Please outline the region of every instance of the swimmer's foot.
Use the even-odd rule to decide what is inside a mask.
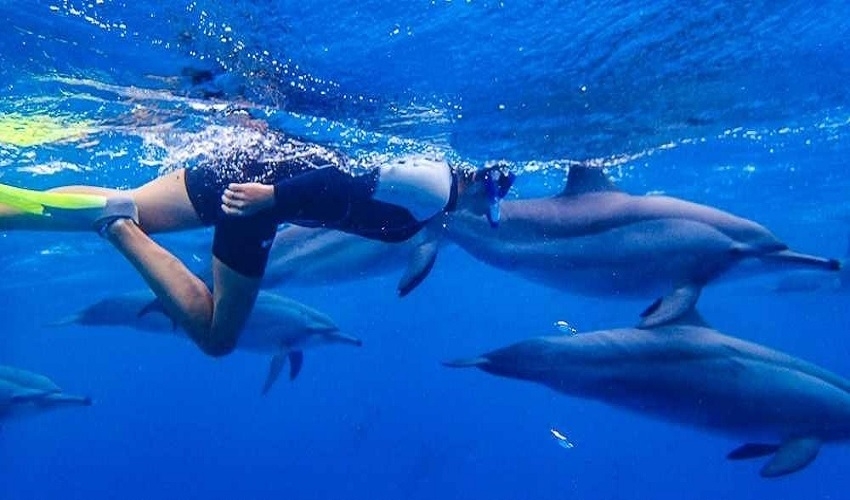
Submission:
[[[138,208],[132,198],[118,195],[107,198],[106,204],[101,210],[101,212],[94,222],[93,227],[101,237],[106,238],[108,230],[115,222],[123,220],[128,220],[138,224],[139,220],[138,213]]]

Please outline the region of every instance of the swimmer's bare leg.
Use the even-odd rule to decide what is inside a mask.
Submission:
[[[140,225],[148,234],[197,228],[202,226],[188,196],[185,185],[185,171],[181,169],[154,179],[139,187],[128,190],[120,190],[100,187],[79,185],[58,187],[47,191],[55,192],[98,195],[108,197],[119,195],[132,198],[138,208]],[[100,215],[99,211],[71,210],[58,217],[48,217],[41,215],[29,214],[9,206],[0,204],[0,230],[75,231],[91,231],[95,220]],[[74,212],[79,212],[76,217]]]
[[[214,349],[218,349],[220,355],[229,353],[233,350],[248,318],[252,311],[261,285],[261,278],[245,276],[233,270],[213,256],[212,265],[214,288],[214,308],[211,328],[208,340]],[[209,354],[215,354],[205,350]]]
[[[260,285],[260,279],[246,277],[234,271],[216,259],[213,259],[213,274],[215,294],[177,258],[151,239],[130,219],[122,219],[111,224],[106,230],[105,235],[139,272],[160,300],[168,315],[188,333],[190,337],[204,352],[212,356],[222,356],[231,352],[235,347],[240,333],[253,307]]]

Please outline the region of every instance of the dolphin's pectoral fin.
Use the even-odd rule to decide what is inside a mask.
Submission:
[[[821,441],[815,438],[798,438],[784,442],[780,447],[772,459],[761,469],[760,474],[762,477],[771,478],[789,474],[801,470],[811,463],[816,457],[820,449]]]
[[[295,380],[299,374],[302,368],[303,364],[304,356],[303,351],[290,351],[288,354],[290,365],[290,380]]]
[[[688,316],[693,310],[701,292],[701,285],[691,283],[676,289],[669,294],[657,300],[646,309],[641,315],[642,320],[638,323],[638,328],[647,329],[660,326],[680,320],[692,319]],[[704,323],[697,314],[692,322],[700,323]]]
[[[290,372],[289,376],[290,380],[295,380],[302,369],[304,356],[302,351],[288,351],[284,349],[280,352],[272,357],[266,379],[263,386],[262,395],[267,394],[279,377],[288,359],[290,367]]]
[[[271,360],[269,366],[268,373],[261,392],[262,395],[266,395],[277,380],[285,365],[287,360],[286,352],[281,352],[274,355]]]
[[[763,457],[769,455],[776,453],[780,446],[775,444],[753,443],[747,443],[733,450],[727,455],[727,459],[732,460],[743,460]]]
[[[579,165],[574,165],[569,168],[567,184],[565,188],[559,196],[573,196],[591,192],[614,191],[620,191],[609,179],[602,168],[598,168]]]
[[[167,313],[162,302],[159,298],[155,298],[139,310],[136,317],[140,318],[148,314],[155,313],[160,313],[164,315],[171,320],[173,330],[177,330],[178,326],[177,322]]]
[[[415,247],[411,253],[407,269],[400,280],[397,288],[399,296],[403,297],[407,295],[425,279],[433,267],[437,256],[439,245],[439,241],[435,238],[430,238]]]

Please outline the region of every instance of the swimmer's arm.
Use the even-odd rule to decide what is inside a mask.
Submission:
[[[302,182],[294,182],[291,178],[274,185],[257,183],[230,183],[221,198],[221,208],[226,215],[245,216],[272,209],[281,223],[286,222],[310,203],[328,191],[321,185],[306,185]]]
[[[333,167],[325,167],[308,171],[276,183],[274,187],[274,213],[279,223],[290,222],[295,219],[318,225],[324,225],[341,221],[348,216],[352,204],[371,198],[374,186],[370,176],[353,176]]]
[[[273,185],[268,185],[256,183],[230,184],[222,196],[222,209],[226,214],[240,216],[250,215],[265,210],[272,210],[279,223],[290,222],[294,219],[324,223],[342,220],[348,213],[352,202],[371,198],[375,183],[367,176],[352,176],[334,168],[328,167],[313,170],[279,182]]]

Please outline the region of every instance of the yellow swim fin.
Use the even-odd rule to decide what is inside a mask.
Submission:
[[[84,120],[77,120],[65,119],[48,115],[27,115],[16,113],[0,113],[0,144],[6,144],[19,147],[28,147],[37,146],[82,138],[95,131],[94,123]]]
[[[39,215],[46,215],[45,210],[52,208],[70,210],[102,208],[106,206],[107,200],[106,196],[74,193],[66,193],[31,190],[0,184],[0,204],[6,205],[30,214]]]

